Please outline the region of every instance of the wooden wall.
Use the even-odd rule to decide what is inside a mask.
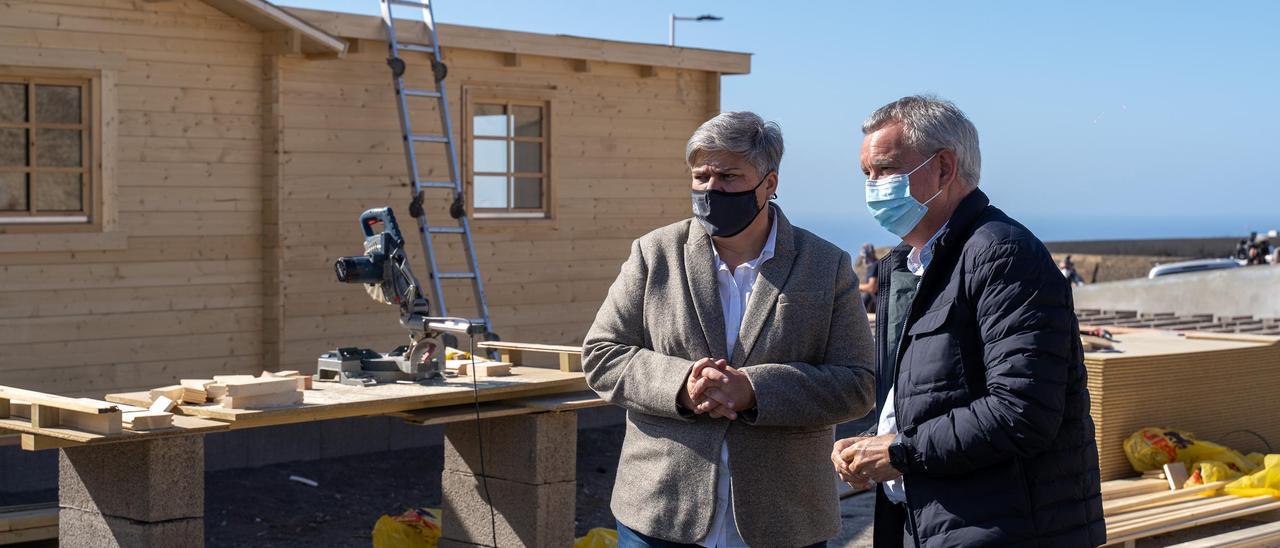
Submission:
[[[37,48],[51,62],[72,63],[106,53],[124,56],[123,65],[115,72],[114,101],[119,110],[103,112],[117,124],[115,138],[101,144],[115,157],[114,190],[108,188],[118,220],[115,245],[96,245],[91,236],[63,246],[68,237],[55,235],[43,240],[0,232],[0,342],[0,383],[41,390],[88,394],[160,385],[169,379],[259,369],[262,327],[262,201],[261,32],[196,0],[151,3],[126,0],[45,0],[0,3],[0,48]]]
[[[630,241],[650,230],[690,215],[683,147],[692,130],[718,109],[718,74],[661,67],[643,77],[640,66],[594,62],[587,67],[568,59],[520,55],[518,67],[500,53],[447,48],[448,84],[455,133],[463,130],[463,86],[545,95],[550,101],[552,220],[475,219],[477,251],[497,332],[506,340],[571,344],[580,342],[629,249]],[[282,368],[312,368],[318,353],[339,345],[363,344],[386,350],[405,341],[395,308],[372,302],[361,289],[333,281],[332,262],[336,256],[361,252],[357,215],[366,208],[390,204],[408,233],[413,219],[407,215],[408,187],[384,43],[361,41],[359,50],[340,60],[282,58],[281,100],[283,116],[280,233],[282,264],[282,342],[279,361]],[[426,178],[447,178],[441,145],[419,145],[421,168]],[[440,132],[434,100],[416,99],[413,117],[416,133]],[[466,282],[446,282],[451,314],[469,316],[473,299]],[[450,270],[461,270],[461,240],[445,235],[437,238]],[[428,87],[426,55],[410,54],[410,86]],[[449,223],[446,192],[428,193],[432,223]],[[409,233],[409,252],[418,275],[426,282],[424,260],[417,233]]]
[[[361,345],[386,350],[405,341],[396,308],[372,302],[361,288],[333,281],[333,258],[362,252],[357,216],[366,208],[391,204],[406,227],[409,192],[383,43],[363,41],[341,60],[264,54],[264,33],[197,0],[17,0],[0,3],[0,66],[10,61],[114,59],[119,65],[104,75],[104,169],[114,174],[105,189],[107,233],[16,234],[0,225],[0,384],[64,393],[93,395],[170,384],[174,379],[281,368],[312,370],[319,354],[336,346]],[[682,147],[693,129],[718,110],[719,75],[702,71],[565,59],[446,48],[455,131],[461,131],[463,86],[539,93],[550,101],[550,188],[553,217],[547,220],[476,220],[476,241],[496,329],[506,340],[557,343],[580,342],[634,238],[690,214]],[[423,144],[423,176],[445,178],[442,150]],[[432,100],[419,100],[414,119],[420,132],[439,131]],[[442,237],[446,269],[460,269],[461,243]],[[450,312],[468,314],[468,287],[455,281]],[[419,277],[427,279],[418,235],[410,234],[410,254]],[[427,204],[434,221],[448,221],[442,192]],[[410,53],[412,66],[424,68],[425,56]]]

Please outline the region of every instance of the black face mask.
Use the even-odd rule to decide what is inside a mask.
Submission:
[[[751,190],[736,192],[728,192],[716,190],[703,191],[693,190],[692,195],[693,214],[704,228],[708,234],[714,237],[733,237],[740,233],[750,225],[763,209],[756,201],[755,192],[767,178],[768,173]]]

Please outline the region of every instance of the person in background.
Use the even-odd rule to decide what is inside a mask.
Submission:
[[[1084,285],[1085,282],[1076,269],[1070,255],[1066,255],[1059,263],[1059,270],[1071,285]]]
[[[871,243],[864,243],[861,249],[859,260],[865,266],[866,270],[862,281],[859,285],[859,289],[861,296],[861,300],[867,313],[875,313],[877,287],[878,261],[875,248]]]

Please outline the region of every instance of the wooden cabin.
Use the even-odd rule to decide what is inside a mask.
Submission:
[[[333,259],[362,253],[358,215],[367,208],[390,205],[407,227],[410,193],[382,21],[376,17],[282,8],[261,0],[18,0],[0,3],[0,384],[64,393],[91,394],[164,385],[175,379],[274,369],[312,370],[320,352],[352,344],[386,350],[406,341],[395,308],[373,302],[360,287],[334,281]],[[440,24],[453,126],[495,330],[506,340],[568,344],[579,343],[636,236],[690,215],[682,146],[697,125],[719,112],[720,77],[750,71],[746,54]],[[426,179],[448,178],[443,146],[422,143],[419,158]],[[416,132],[440,132],[434,99],[411,99]],[[428,53],[406,53],[410,86],[432,86]],[[428,219],[434,224],[449,224],[447,190],[427,194]],[[447,292],[451,314],[467,315],[470,287],[460,282]],[[438,237],[446,268],[461,268],[461,241]],[[419,278],[427,275],[419,237],[410,233],[408,250]],[[401,40],[424,42],[425,24],[398,24]]]

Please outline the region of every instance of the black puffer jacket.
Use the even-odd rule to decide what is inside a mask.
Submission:
[[[1007,545],[1082,547],[1102,545],[1105,540],[1097,454],[1082,352],[1070,288],[1042,243],[1027,229],[990,204],[986,194],[977,189],[963,200],[935,242],[933,258],[922,278],[899,345],[900,367],[896,370],[886,340],[887,321],[877,321],[877,359],[879,379],[896,379],[895,406],[899,430],[910,449],[911,463],[904,475],[910,513],[920,547]],[[886,310],[891,272],[905,271],[908,248],[904,243],[882,260],[879,269],[879,310]],[[878,403],[882,406],[892,383],[878,382]],[[877,518],[877,546],[893,543],[882,532]]]

